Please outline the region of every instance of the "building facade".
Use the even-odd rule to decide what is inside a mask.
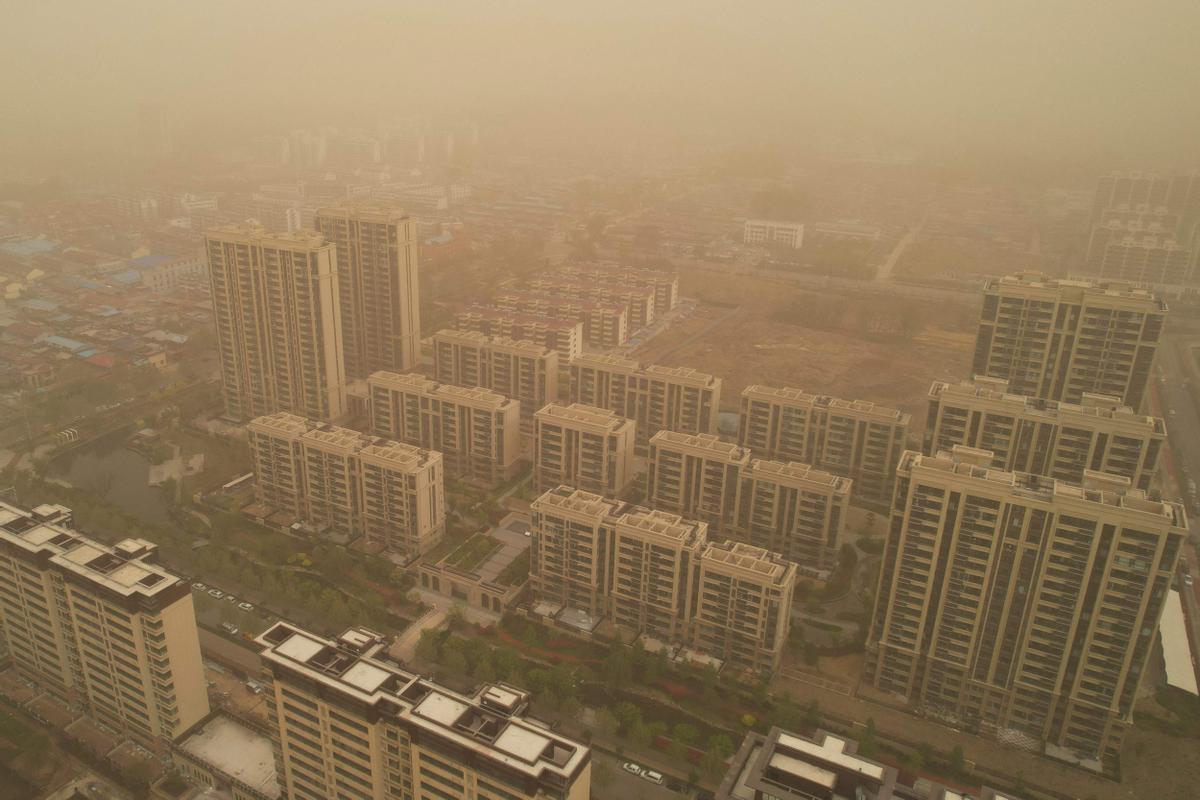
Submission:
[[[541,343],[446,329],[432,336],[433,378],[441,383],[489,389],[519,402],[523,428],[527,434],[532,434],[533,413],[559,398],[559,352]]]
[[[335,248],[316,233],[272,234],[260,226],[246,225],[211,230],[206,236],[206,248],[221,369],[225,415],[240,422],[281,410],[328,421],[340,418],[345,412],[345,379]]]
[[[681,519],[678,515],[612,500],[563,485],[543,494],[532,503],[533,523],[530,576],[537,604],[545,614],[595,623],[604,618],[625,632],[649,637],[663,644],[677,644],[740,669],[769,671],[778,667],[790,627],[790,611],[797,567],[773,553],[743,543],[709,542],[706,523]]]
[[[803,246],[804,228],[804,223],[763,220],[747,220],[744,222],[743,239],[744,243],[750,245],[780,245],[794,249],[799,249]]]
[[[853,480],[853,502],[870,508],[885,509],[890,505],[895,481],[895,467],[906,444],[910,415],[863,401],[848,401],[788,388],[757,386],[746,387],[741,396],[739,431],[739,443],[764,459],[799,462]]]
[[[609,263],[568,264],[559,270],[559,274],[571,279],[616,287],[622,287],[653,290],[655,299],[654,314],[661,316],[675,309],[679,301],[679,278],[677,273],[642,268],[626,267]]]
[[[258,637],[278,779],[284,795],[295,800],[322,800],[338,797],[372,800],[401,800],[414,797],[561,800],[587,800],[590,794],[591,752],[586,745],[559,735],[527,716],[529,696],[505,684],[484,684],[472,695],[459,694],[396,665],[381,634],[354,627],[335,639],[325,638],[281,621]]]
[[[1082,486],[993,468],[991,452],[960,447],[934,456],[904,453],[867,645],[863,683],[932,717],[1111,773],[1115,767],[1184,538],[1187,523],[1180,505],[1151,500],[1119,477],[1087,472]]]
[[[430,550],[442,539],[445,523],[442,455],[437,452],[282,413],[257,418],[247,425],[256,489],[256,502],[266,513],[281,513],[313,529],[346,540],[362,535],[370,546],[409,560]]]
[[[447,471],[481,485],[495,486],[514,476],[519,466],[520,454],[520,404],[494,391],[441,384],[416,373],[402,374],[380,371],[367,378],[369,427],[378,435],[442,453]]]
[[[1136,410],[1141,409],[1167,311],[1165,303],[1147,291],[1123,282],[1052,279],[1040,273],[1024,272],[987,282],[973,359],[973,374],[1005,379],[1015,394],[1079,404],[1084,392],[1119,397],[1122,403]]]
[[[577,404],[568,406],[550,402],[534,414],[534,454],[533,477],[534,490],[539,493],[563,484],[602,495],[617,496],[627,488],[635,476],[634,459],[635,423],[610,411]]]
[[[982,377],[957,384],[934,382],[929,392],[929,404],[922,453],[929,455],[960,445],[991,451],[995,459],[992,466],[1007,471],[1032,473],[1080,484],[1087,469],[1127,477],[1136,489],[1150,490],[1167,433],[1163,419],[1138,414],[1115,398],[1084,394],[1079,405],[1024,397],[1007,392],[1007,381]]]
[[[574,359],[570,364],[569,401],[606,409],[636,422],[639,449],[646,448],[651,437],[662,429],[694,434],[704,433],[715,434],[720,404],[721,379],[686,367],[642,366],[638,362],[618,356],[586,354]]]
[[[656,304],[654,288],[644,286],[614,285],[575,279],[568,276],[533,277],[528,283],[529,287],[536,292],[579,300],[602,303],[621,303],[626,309],[628,330],[631,335],[653,323]]]
[[[315,219],[316,229],[335,247],[345,367],[347,378],[361,379],[378,370],[406,371],[417,367],[420,360],[420,307],[417,222],[397,208],[363,205],[342,205],[319,209]]]
[[[499,293],[493,296],[492,303],[497,308],[517,315],[554,319],[570,323],[581,323],[584,343],[598,348],[614,348],[623,345],[628,340],[629,327],[627,307],[625,303],[612,300],[583,300],[551,294],[514,290]]]
[[[712,533],[733,535],[738,515],[740,493],[743,477],[750,465],[752,454],[745,448],[725,442],[710,434],[684,434],[665,430],[657,433],[650,439],[645,501],[650,507],[679,515],[685,518],[705,521]]]
[[[140,539],[126,539],[110,547],[74,531],[70,511],[60,506],[40,506],[29,512],[0,502],[0,630],[18,674],[111,729],[127,735],[138,744],[161,755],[175,737],[210,713],[189,582],[159,566],[156,544]]]
[[[581,322],[572,322],[546,317],[533,317],[483,306],[472,306],[456,315],[455,328],[461,331],[473,331],[487,335],[539,343],[557,352],[560,372],[560,385],[564,384],[568,375],[567,370],[572,359],[582,353],[583,339],[583,326]]]

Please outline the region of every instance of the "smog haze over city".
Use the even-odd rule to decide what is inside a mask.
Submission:
[[[385,1],[6,2],[0,42],[0,800],[517,800],[1128,800],[1191,800],[1200,781],[1200,537],[1189,529],[1200,500],[1200,3],[875,1]]]

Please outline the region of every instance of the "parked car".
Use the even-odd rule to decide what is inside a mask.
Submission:
[[[237,598],[231,594],[227,594],[224,599],[228,602],[233,603],[238,603]]]
[[[1194,582],[1193,577],[1189,574],[1185,574],[1183,577],[1183,581],[1186,586],[1192,586]]]
[[[642,769],[640,766],[633,762],[626,762],[621,766],[624,770],[634,775],[641,775]]]
[[[254,606],[248,602],[241,602],[236,606],[241,610],[249,612],[254,610]]]
[[[207,591],[208,587],[204,584],[199,582],[194,582],[192,585],[193,589],[202,592]]]
[[[228,633],[233,636],[236,636],[239,632],[239,628],[238,628],[230,623],[222,623],[222,628]]]
[[[641,776],[642,777],[647,780],[658,785],[662,784],[664,779],[662,773],[655,770],[646,769],[642,771]]]
[[[225,596],[223,592],[215,588],[208,591],[209,595],[217,599],[221,599]]]

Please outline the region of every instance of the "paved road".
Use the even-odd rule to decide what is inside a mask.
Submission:
[[[635,776],[625,771],[622,766],[628,759],[618,757],[599,750],[593,750],[593,771],[592,796],[601,800],[675,800],[681,797],[691,797],[694,793],[672,791],[666,784],[656,785],[641,777]],[[594,778],[596,769],[603,763],[607,771],[613,778],[603,786],[598,786]]]

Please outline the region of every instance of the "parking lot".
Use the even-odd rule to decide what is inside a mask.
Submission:
[[[636,776],[625,770],[623,765],[632,760],[615,756],[598,750],[593,750],[593,775],[592,792],[594,797],[617,800],[676,800],[682,797],[693,797],[694,793],[672,790],[668,784],[672,783],[679,784],[683,788],[683,781],[675,777],[665,776],[662,785],[655,784],[643,777]],[[604,763],[612,776],[611,781],[600,787],[595,780],[595,770]]]

